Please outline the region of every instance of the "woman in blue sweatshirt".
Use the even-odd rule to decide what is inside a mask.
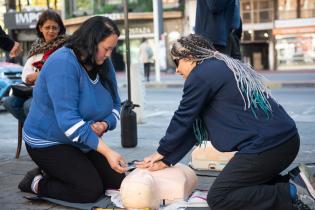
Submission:
[[[296,125],[280,104],[278,104],[270,94],[263,82],[263,77],[256,72],[249,66],[240,61],[229,57],[214,50],[213,46],[204,38],[198,35],[189,35],[176,41],[172,47],[171,54],[176,65],[176,71],[184,77],[185,81],[182,98],[178,108],[171,120],[165,135],[160,141],[157,152],[145,158],[142,162],[138,163],[138,167],[159,170],[173,165],[180,161],[190,150],[193,146],[209,139],[216,149],[223,152],[238,151],[216,179],[208,193],[208,203],[212,210],[239,210],[243,209],[250,210],[270,209],[277,210],[300,208],[314,207],[314,183],[309,178],[309,170],[303,165],[291,172],[296,175],[289,180],[290,176],[282,177],[278,174],[288,167],[295,158],[299,150],[300,141]],[[310,185],[307,189],[297,185],[297,179],[303,178],[303,183]]]
[[[40,169],[29,171],[19,185],[20,189],[25,192],[32,192],[42,196],[58,199],[70,202],[93,202],[109,188],[119,188],[126,169],[121,165],[125,165],[125,160],[116,152],[106,145],[101,138],[104,133],[115,128],[119,118],[120,108],[120,99],[118,93],[115,72],[109,57],[117,43],[120,32],[113,21],[105,17],[96,16],[85,21],[77,31],[70,37],[65,46],[53,53],[45,63],[34,88],[32,105],[24,125],[23,136],[27,150],[30,156]]]

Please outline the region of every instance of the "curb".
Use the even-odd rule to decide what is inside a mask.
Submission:
[[[285,81],[268,81],[270,82],[266,82],[267,87],[271,89],[286,88],[315,88],[315,81],[289,81],[291,82]],[[183,82],[148,82],[150,83],[146,83],[143,85],[147,88],[155,88],[159,89],[168,88],[183,88],[184,84]],[[122,88],[126,88],[127,86],[127,84],[121,84],[120,87]]]
[[[273,81],[275,82],[270,81],[265,84],[271,89],[282,88],[315,88],[315,81],[289,81],[291,82],[285,81]]]

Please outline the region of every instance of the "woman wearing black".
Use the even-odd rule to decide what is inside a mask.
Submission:
[[[291,172],[292,177],[289,181],[289,176],[282,177],[278,175],[293,162],[299,150],[300,143],[299,136],[295,123],[285,111],[281,105],[276,102],[263,82],[263,78],[249,66],[236,59],[231,58],[215,50],[211,44],[203,37],[194,34],[181,38],[174,43],[171,51],[171,55],[177,67],[176,72],[184,77],[185,81],[181,102],[170,123],[165,135],[161,140],[157,152],[145,158],[138,166],[152,170],[159,170],[173,165],[180,161],[195,144],[199,144],[205,140],[209,140],[216,149],[223,152],[238,151],[216,179],[208,193],[208,203],[212,210],[271,210],[314,209],[315,205],[315,183],[314,178],[307,167],[303,165]]]

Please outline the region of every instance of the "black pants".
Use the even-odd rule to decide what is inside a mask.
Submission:
[[[226,46],[218,45],[214,44],[215,49],[222,53],[227,55],[235,59],[241,60],[240,42],[240,40],[235,30],[232,30],[229,34],[227,40]]]
[[[300,142],[298,134],[287,142],[277,147],[260,154],[236,154],[226,166],[214,182],[209,191],[207,201],[212,210],[289,210],[293,209],[292,200],[290,194],[288,181],[290,177],[278,175],[290,165],[298,153]]]
[[[37,149],[33,149],[26,145],[27,151],[32,159],[46,174],[43,179],[41,179],[38,186],[39,194],[41,196],[58,199],[70,202],[93,202],[97,200],[108,188],[114,189],[118,189],[125,175],[115,172],[110,166],[105,157],[96,151],[92,150],[87,153],[84,153],[79,149],[69,145],[60,145]]]
[[[150,65],[152,64],[148,63],[144,63],[144,75],[147,81],[149,81],[150,73]]]

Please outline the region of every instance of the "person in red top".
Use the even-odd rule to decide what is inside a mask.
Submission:
[[[30,86],[35,85],[35,82],[43,65],[49,56],[57,49],[61,47],[66,40],[65,34],[66,30],[61,18],[58,13],[52,10],[47,10],[40,15],[36,28],[38,39],[32,44],[31,49],[28,54],[28,58],[24,66],[22,73],[22,81]],[[20,97],[12,95],[4,99],[3,102],[4,107],[16,118],[20,121],[24,122],[27,115],[28,114],[32,99],[32,97],[24,96],[26,97]]]

